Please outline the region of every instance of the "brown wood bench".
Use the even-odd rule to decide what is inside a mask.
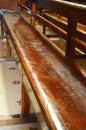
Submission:
[[[86,34],[84,30],[83,31],[83,28],[81,32],[80,27],[81,26],[80,24],[84,24],[82,25],[86,27],[86,16],[85,18],[86,14],[86,7],[85,5],[81,5],[76,3],[65,1],[57,1],[49,0],[51,1],[45,0],[43,2],[39,0],[37,0],[36,2],[35,0],[36,4],[36,8],[40,7],[41,9],[48,10],[51,12],[52,12],[52,14],[46,13],[44,13],[44,17],[45,17],[49,20],[47,21],[48,20],[43,20],[43,18],[40,18],[37,13],[35,16],[37,19],[41,19],[42,22],[45,28],[46,25],[48,27],[58,34],[58,36],[59,36],[66,40],[66,48],[65,55],[66,59],[70,60],[71,59],[73,63],[74,58],[81,57],[79,58],[86,57],[86,43],[85,45],[86,39]],[[75,53],[75,48],[77,48],[81,51],[85,53],[85,55],[78,55],[78,57]],[[60,17],[55,17],[55,13],[59,15],[60,16],[62,17],[58,18]],[[65,20],[61,19],[63,18],[67,19]],[[35,2],[33,0],[30,2]],[[49,22],[52,21],[52,23]],[[54,25],[52,24],[53,22],[54,24]],[[47,7],[46,5],[47,3]],[[53,16],[54,14],[54,18]],[[79,24],[77,23],[81,23]],[[56,25],[58,26],[55,26]]]
[[[67,65],[66,65],[64,61],[59,55],[52,47],[50,44],[51,43],[44,35],[40,33],[34,28],[23,20],[18,14],[9,14],[4,13],[2,16],[4,20],[4,23],[13,42],[15,48],[26,73],[27,77],[31,84],[33,90],[40,106],[44,116],[48,125],[49,129],[56,130],[68,130],[66,129],[73,130],[77,130],[75,129],[81,130],[85,130],[86,128],[86,81],[83,76],[81,78],[81,73],[79,76],[79,72],[75,70],[74,66],[72,71]],[[77,73],[72,73],[75,71]]]
[[[45,10],[46,6],[44,9],[42,13],[42,16],[38,15],[41,14],[36,11],[36,7],[38,7],[38,6],[34,4],[33,8],[34,12],[30,11],[32,15],[33,26],[35,26],[35,21],[37,20],[41,22],[43,26],[43,30],[42,30],[45,35],[47,34],[46,31],[46,27],[47,27],[54,32],[55,32],[54,35],[47,35],[49,37],[55,36],[54,37],[58,36],[60,38],[65,40],[62,40],[62,45],[60,45],[61,43],[61,42],[55,41],[56,44],[52,44],[55,49],[63,56],[66,61],[70,64],[72,63],[76,65],[76,69],[78,69],[81,73],[85,74],[85,66],[84,68],[80,67],[80,65],[75,62],[81,59],[84,60],[85,60],[86,56],[86,43],[85,45],[86,39],[86,34],[85,29],[86,31],[85,20],[85,11],[83,6],[79,7],[79,5],[75,4],[73,9],[69,11],[69,14],[67,14],[69,6],[70,6],[71,9],[71,4],[67,3],[65,3],[67,7],[65,9],[65,6],[61,3],[63,2],[59,3],[57,0],[56,4],[58,8],[58,4],[62,4],[60,5],[59,6],[60,10],[57,10],[57,8],[56,8],[56,12],[52,10],[54,2],[52,2],[52,7],[51,5],[47,8],[50,10]],[[25,12],[26,17],[25,20],[28,21],[27,18],[27,14],[28,10],[30,10],[29,8],[24,6],[25,5],[19,5]],[[74,19],[71,14],[71,17],[70,15],[71,13],[74,13]],[[81,12],[79,15],[78,11],[82,11]],[[38,3],[41,3],[39,0]],[[63,5],[63,8],[60,6]],[[59,45],[60,46],[62,47],[60,49]],[[40,6],[44,6],[42,5],[40,4]],[[76,12],[76,13],[74,12],[75,10]],[[83,15],[80,14],[84,13],[83,14]],[[64,10],[66,11],[61,11]],[[76,10],[75,8],[76,6]],[[56,32],[56,36],[55,34]],[[47,3],[47,0],[46,1]],[[48,4],[49,6],[49,3]],[[45,17],[42,17],[43,16]],[[64,49],[61,49],[62,48]]]

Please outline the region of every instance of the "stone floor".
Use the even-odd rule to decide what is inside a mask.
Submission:
[[[22,89],[21,91],[22,87],[22,84],[20,75],[17,68],[16,63],[17,62],[13,61],[0,60],[0,119],[4,118],[2,117],[18,114],[20,115],[21,113],[21,103],[22,93],[21,95]]]

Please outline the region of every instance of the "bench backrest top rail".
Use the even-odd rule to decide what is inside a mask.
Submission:
[[[79,4],[71,2],[60,0],[42,0],[44,1],[40,0],[37,0],[36,2],[36,6],[43,9],[49,10],[53,12],[59,13],[59,14],[71,19],[72,19],[86,25],[86,5]],[[34,1],[29,0],[32,2]]]

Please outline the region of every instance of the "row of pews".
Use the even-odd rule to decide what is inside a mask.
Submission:
[[[1,17],[2,23],[2,29],[6,34],[6,41],[9,49],[8,35],[11,39],[18,55],[21,63],[24,69],[31,86],[39,104],[43,115],[48,126],[49,130],[85,130],[86,128],[86,76],[81,73],[81,72],[75,64],[74,60],[78,57],[86,59],[86,30],[85,32],[86,24],[86,6],[64,1],[47,0],[39,1],[41,0],[33,1],[29,1],[31,5],[30,9],[26,6],[19,3],[20,11],[15,12],[2,11]],[[63,38],[66,42],[66,48],[65,52],[62,52],[57,45],[56,45],[46,37],[46,27],[54,31],[58,36]],[[28,22],[22,17],[21,10],[23,10],[27,14],[29,11],[30,18],[30,22]],[[40,21],[43,26],[43,33],[36,28],[36,21]],[[75,48],[77,48],[84,53],[82,57],[80,53],[77,57],[75,52]],[[43,10],[42,14],[41,16],[38,10],[36,10],[40,8]],[[12,55],[10,51],[9,56]],[[44,10],[49,10],[45,12]]]

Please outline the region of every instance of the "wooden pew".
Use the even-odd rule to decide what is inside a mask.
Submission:
[[[76,70],[77,68],[82,74],[83,70],[85,73],[85,70],[83,69],[78,65],[76,63],[76,60],[81,59],[85,59],[86,57],[86,43],[85,45],[86,39],[86,35],[85,14],[85,7],[81,6],[83,5],[76,4],[72,6],[72,4],[68,2],[62,4],[62,2],[58,2],[58,1],[54,3],[54,2],[52,3],[52,7],[50,3],[50,6],[49,3],[52,2],[52,0],[47,2],[50,2],[48,3],[49,8],[48,6],[49,11],[44,9],[42,13],[42,16],[40,16],[38,12],[34,13],[30,12],[34,15],[32,16],[34,20],[33,21],[35,21],[35,18],[43,24],[43,32],[46,36],[46,27],[47,27],[57,34],[57,36],[61,37],[65,40],[64,45],[65,47],[65,51],[64,51],[57,45],[52,43],[52,45],[65,59],[70,65],[71,63],[76,64]],[[73,10],[69,11],[69,14],[67,14],[68,10],[66,10],[65,6],[61,7],[63,4],[71,8],[73,7]],[[58,8],[58,4],[61,4],[59,8],[61,10],[57,10],[55,7],[55,10],[52,9],[55,5],[56,4]],[[43,6],[39,0],[36,6],[38,7],[39,3],[42,9]],[[21,7],[28,11],[28,7],[24,7],[22,4]],[[71,16],[70,16],[73,12],[74,14],[74,18]],[[62,13],[62,10],[65,10],[65,12],[63,11]],[[79,10],[80,14],[78,12]],[[81,15],[82,13],[83,15],[83,16]],[[74,8],[77,7],[76,9]],[[56,13],[55,11],[56,9]],[[32,22],[34,23],[36,22]],[[45,7],[46,9],[46,6]],[[76,53],[77,52],[79,53]]]
[[[31,25],[25,22],[20,16],[21,15],[15,14],[3,13],[2,16],[4,21],[4,25],[5,25],[12,40],[15,48],[22,64],[23,66],[29,81],[30,81],[32,88],[40,106],[44,116],[48,125],[49,129],[54,130],[65,130],[69,129],[70,130],[74,130],[78,129],[79,130],[83,129],[82,130],[86,129],[86,81],[84,77],[76,70],[74,66],[71,67],[71,69],[67,66],[62,57],[60,57],[59,53],[56,52],[54,48],[50,45],[51,43],[43,34],[39,32]]]
[[[75,55],[74,52],[75,54],[75,47],[77,47],[82,51],[85,53],[86,53],[86,48],[85,44],[86,40],[86,34],[81,32],[77,29],[77,23],[84,24],[82,25],[86,26],[86,21],[85,23],[86,19],[85,15],[86,13],[86,7],[85,5],[81,5],[76,3],[72,3],[67,1],[60,1],[46,0],[43,2],[39,0],[36,3],[37,7],[39,7],[43,9],[46,9],[54,13],[56,13],[60,16],[65,17],[66,21],[66,24],[64,23],[61,23],[62,21],[60,18],[61,22],[59,20],[58,22],[58,17],[56,18],[52,18],[54,17],[49,14],[50,13],[46,14],[44,14],[44,16],[46,15],[47,20],[48,19],[58,26],[58,29],[52,29],[56,31],[57,30],[58,30],[57,32],[59,36],[63,37],[67,42],[66,47],[66,54],[65,54],[68,59],[68,57],[72,59],[73,59]],[[47,25],[50,29],[52,28],[48,25],[49,23]],[[37,18],[39,17],[37,16],[36,16]],[[46,5],[47,3],[47,7]],[[83,40],[83,44],[82,42]],[[63,21],[64,22],[64,19]]]
[[[78,3],[73,3],[66,1],[60,1],[46,0],[43,2],[39,0],[36,2],[37,8],[39,7],[45,10],[49,10],[50,12],[51,13],[44,11],[44,16],[42,12],[42,14],[46,19],[46,20],[42,17],[37,14],[35,14],[35,17],[40,21],[43,23],[43,27],[44,27],[43,33],[45,33],[45,28],[48,27],[55,32],[58,36],[63,38],[66,41],[64,46],[67,46],[64,48],[66,48],[64,52],[59,48],[60,54],[61,52],[63,57],[64,56],[66,61],[68,62],[76,64],[76,68],[82,71],[79,66],[78,67],[74,60],[81,59],[85,59],[86,57],[86,22],[85,24],[86,18],[85,16],[86,12],[86,5],[76,4]],[[76,53],[76,51],[77,50],[81,53]],[[46,5],[47,3],[47,7]]]

